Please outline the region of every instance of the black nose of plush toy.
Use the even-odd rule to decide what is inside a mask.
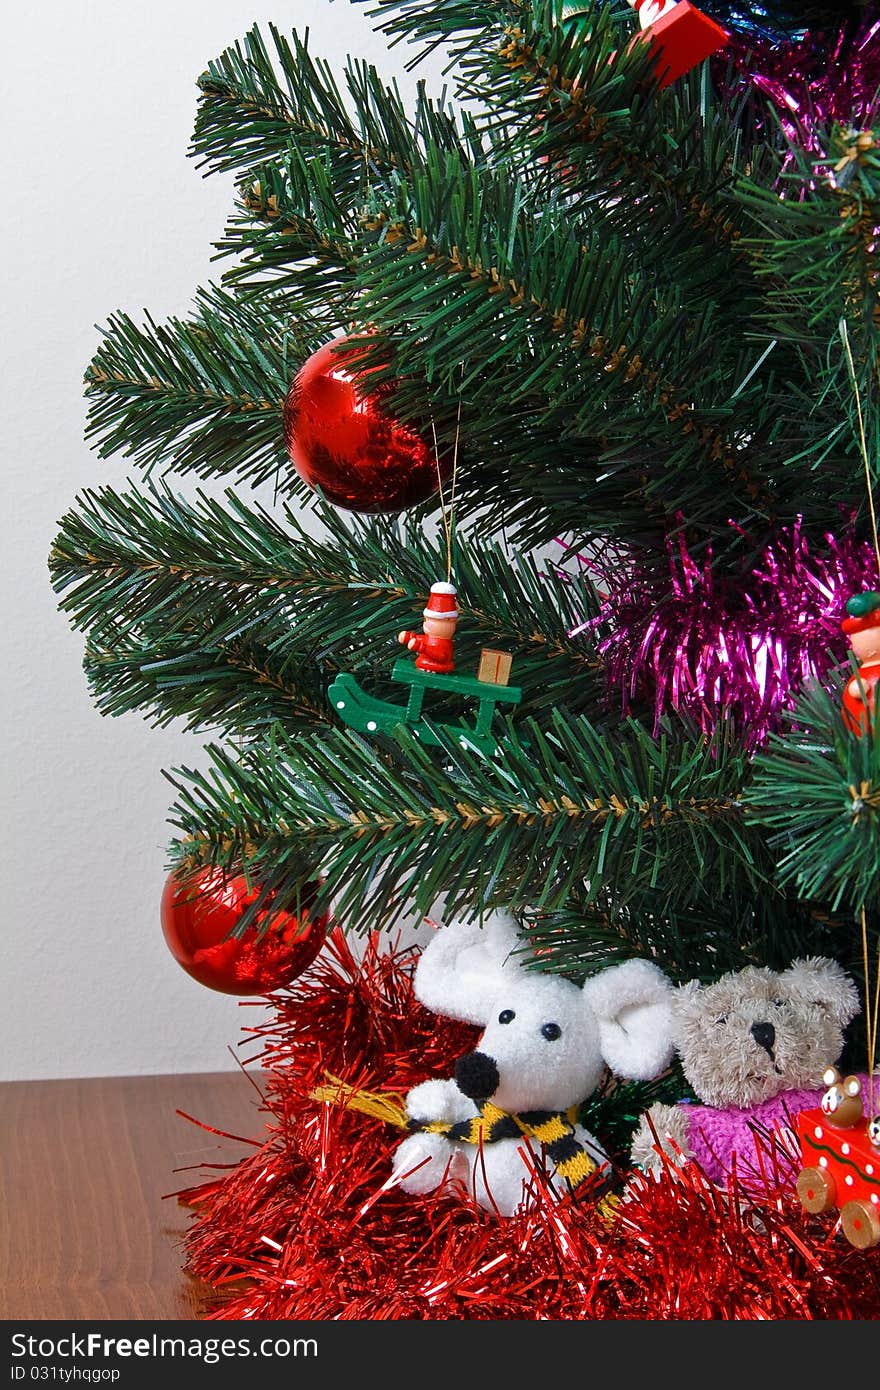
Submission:
[[[480,1052],[474,1052],[460,1057],[455,1067],[455,1081],[462,1093],[475,1101],[485,1100],[491,1097],[499,1086],[500,1078],[496,1063],[491,1057]]]
[[[770,1053],[775,1043],[775,1028],[771,1023],[766,1022],[752,1024],[750,1031],[756,1042],[769,1053]]]

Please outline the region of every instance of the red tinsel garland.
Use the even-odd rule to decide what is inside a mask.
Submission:
[[[792,1191],[790,1170],[766,1142],[767,1198],[746,1197],[735,1184],[722,1195],[692,1163],[656,1178],[636,1175],[612,1224],[599,1218],[588,1191],[559,1204],[535,1175],[535,1203],[528,1213],[503,1221],[448,1196],[409,1196],[390,1184],[390,1155],[401,1134],[369,1116],[309,1098],[329,1072],[360,1088],[402,1093],[424,1077],[449,1075],[455,1059],[472,1044],[475,1030],[430,1015],[412,995],[413,953],[381,950],[374,937],[358,961],[337,930],[324,957],[288,993],[274,996],[275,1017],[250,1031],[260,1044],[259,1063],[268,1070],[266,1142],[226,1174],[178,1195],[194,1210],[187,1245],[189,1267],[217,1292],[207,1318],[275,1320],[335,1319],[700,1320],[874,1319],[880,1312],[880,1250],[857,1252],[837,1233],[834,1218],[806,1215]]]

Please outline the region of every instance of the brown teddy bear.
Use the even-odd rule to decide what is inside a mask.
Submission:
[[[824,1088],[820,1083],[826,1069],[840,1058],[844,1041],[843,1030],[859,1011],[857,989],[838,963],[824,958],[799,959],[783,972],[749,966],[705,986],[694,980],[677,989],[673,1003],[673,1035],[683,1070],[700,1103],[656,1104],[641,1118],[630,1149],[635,1166],[657,1173],[665,1164],[658,1147],[676,1164],[694,1158],[711,1181],[725,1187],[734,1157],[741,1187],[763,1186],[762,1169],[756,1149],[756,1137],[774,1132],[784,1136],[797,1112],[821,1104]]]

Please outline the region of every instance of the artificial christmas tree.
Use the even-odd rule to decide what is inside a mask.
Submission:
[[[702,5],[730,41],[691,72],[667,82],[628,5],[547,0],[376,0],[388,36],[450,51],[461,110],[420,92],[413,113],[372,68],[353,59],[340,85],[299,36],[252,31],[203,73],[193,152],[211,170],[235,172],[240,196],[220,248],[231,260],[220,284],[199,293],[191,319],[158,325],[115,314],[87,374],[91,434],[105,456],[121,452],[149,475],[142,486],[85,493],[63,520],[50,563],[64,611],[87,633],[86,672],[103,711],[140,710],[214,732],[209,769],[175,772],[173,865],[184,878],[210,868],[260,885],[236,931],[263,930],[305,890],[349,932],[367,933],[443,903],[445,918],[512,909],[532,968],[582,980],[633,957],[649,958],[676,983],[825,956],[852,974],[862,1001],[843,1066],[874,1070],[880,893],[880,721],[843,719],[841,695],[853,676],[842,626],[846,605],[880,585],[880,558],[871,500],[880,443],[880,135],[874,126],[880,67],[880,6]],[[833,1219],[798,1207],[793,1159],[767,1134],[767,1201],[744,1229],[733,1175],[724,1200],[700,1173],[634,1177],[625,1159],[641,1113],[689,1096],[678,1065],[652,1080],[598,1089],[581,1117],[632,1187],[610,1232],[580,1191],[558,1212],[534,1170],[535,1209],[505,1224],[434,1194],[412,1198],[390,1182],[395,1093],[448,1070],[462,1030],[435,1036],[411,992],[412,965],[372,945],[359,965],[334,936],[336,957],[272,999],[278,1021],[257,1033],[272,1073],[268,1151],[285,1188],[257,1185],[253,1161],[194,1192],[193,1266],[216,1283],[247,1277],[256,1293],[224,1302],[220,1316],[487,1317],[874,1316],[880,1309],[877,1250],[843,1258]],[[360,517],[306,485],[287,457],[284,408],[301,367],[339,337],[340,372],[437,466],[437,480],[403,516]],[[412,720],[350,727],[339,699],[362,685],[383,708],[394,703],[394,658],[441,574],[456,594],[455,675],[429,675],[436,704]],[[505,687],[478,679],[487,645],[510,655],[517,683],[478,740],[460,736],[463,705]],[[227,501],[176,494],[172,474],[228,480]],[[272,484],[266,503],[235,494],[242,484]]]

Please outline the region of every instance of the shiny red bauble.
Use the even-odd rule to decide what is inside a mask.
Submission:
[[[356,383],[353,369],[364,349],[339,350],[350,340],[342,336],[325,345],[306,360],[290,388],[284,407],[284,427],[288,454],[301,477],[334,505],[359,513],[395,513],[425,501],[435,493],[451,470],[451,460],[440,465],[425,436],[395,419],[382,408],[393,388],[387,387],[366,394],[362,382]]]
[[[284,987],[312,963],[326,940],[329,917],[312,915],[309,904],[314,902],[317,885],[312,885],[302,894],[298,911],[262,909],[253,923],[238,937],[232,935],[247,908],[258,898],[261,889],[241,876],[226,876],[219,869],[207,868],[185,879],[172,872],[166,883],[161,900],[161,926],[168,946],[178,963],[198,982],[217,991],[239,995],[261,995]]]

